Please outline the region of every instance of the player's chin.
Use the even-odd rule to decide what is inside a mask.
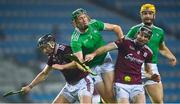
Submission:
[[[137,41],[137,44],[141,46],[145,44],[145,43],[141,41]]]
[[[145,20],[144,23],[147,24],[152,24],[153,21],[151,20]]]
[[[85,25],[82,27],[84,30],[88,28],[88,25]]]

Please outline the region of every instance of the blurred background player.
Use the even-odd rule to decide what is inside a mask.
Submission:
[[[118,40],[114,42],[112,42],[107,45],[97,49],[95,52],[86,56],[86,61],[90,61],[91,60],[97,56],[106,52],[116,49],[118,50],[118,55],[115,66],[115,77],[114,88],[117,102],[120,103],[131,103],[129,102],[136,103],[145,103],[145,97],[144,90],[141,77],[141,67],[144,62],[145,64],[145,69],[148,73],[146,74],[148,78],[158,82],[161,78],[159,76],[155,74],[153,75],[151,67],[152,57],[152,52],[149,47],[145,45],[150,39],[152,35],[152,33],[151,29],[147,26],[142,26],[139,30],[136,35],[136,37],[134,40],[128,39],[123,38],[122,40]]]
[[[153,68],[153,73],[159,74],[157,66],[158,58],[158,52],[159,52],[168,59],[170,64],[173,66],[177,65],[176,64],[176,58],[171,52],[166,45],[164,41],[164,33],[163,29],[160,28],[154,25],[153,23],[155,19],[156,10],[154,5],[152,4],[143,4],[141,7],[140,11],[140,15],[141,17],[142,23],[132,27],[128,33],[127,32],[127,37],[131,38],[135,38],[136,36],[136,34],[141,26],[145,24],[146,25],[150,26],[152,29],[153,34],[152,37],[149,42],[148,45],[151,49],[153,52],[152,64]],[[162,83],[158,83],[151,80],[149,80],[145,82],[145,88],[153,104],[154,103],[163,103],[163,88]],[[141,73],[144,74],[144,72]],[[144,78],[144,76],[141,77]]]
[[[72,21],[74,28],[75,28],[71,38],[71,46],[74,54],[83,62],[84,62],[84,56],[94,51],[98,48],[105,45],[105,42],[102,37],[100,32],[104,30],[113,31],[118,37],[120,40],[123,36],[123,33],[120,26],[114,24],[104,23],[102,21],[94,20],[96,19],[91,19],[89,15],[87,14],[86,10],[82,9],[83,8],[79,8],[72,12]],[[98,75],[98,76],[92,78],[95,80],[95,86],[98,92],[105,102],[113,102],[113,98],[112,85],[114,77],[114,66],[112,62],[112,59],[109,53],[104,53],[88,63],[87,65],[94,71],[99,74]]]
[[[65,78],[67,82],[66,84],[59,94],[55,99],[53,102],[54,103],[72,103],[76,101],[80,101],[80,103],[92,103],[92,96],[94,88],[93,81],[91,77],[87,75],[90,73],[88,73],[76,68],[76,63],[74,62],[72,62],[65,57],[66,54],[71,54],[72,52],[70,46],[69,46],[62,44],[57,44],[55,41],[54,37],[48,34],[49,35],[45,35],[39,38],[38,43],[38,47],[42,52],[48,56],[48,60],[47,64],[44,68],[36,77],[30,84],[22,88],[21,90],[25,91],[25,93],[28,93],[33,87],[41,82],[46,79],[50,71],[52,71],[54,68],[61,71]]]

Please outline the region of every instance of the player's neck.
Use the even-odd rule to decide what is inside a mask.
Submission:
[[[153,25],[153,23],[142,23],[145,25],[152,27]]]

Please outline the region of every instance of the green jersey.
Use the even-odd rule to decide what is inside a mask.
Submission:
[[[77,29],[75,29],[72,35],[71,40],[71,46],[73,53],[76,53],[82,51],[83,55],[84,56],[88,54],[93,52],[100,47],[105,45],[106,44],[101,35],[100,31],[103,31],[104,29],[104,23],[100,21],[96,20],[92,19],[94,20],[91,20],[88,26],[88,30],[87,28],[86,32],[82,33]],[[105,53],[96,57],[91,61],[87,64],[90,67],[95,67],[93,66],[101,65],[104,61],[105,57],[107,53]]]
[[[149,42],[148,41],[148,46],[149,46],[153,53],[152,63],[153,61],[153,63],[157,63],[158,61],[158,53],[160,44],[164,41],[164,31],[160,28],[153,25],[152,26],[152,31],[153,33],[151,38]],[[133,38],[131,39],[135,38],[137,32],[142,25],[145,25],[142,23],[140,24],[139,24],[135,26],[133,26],[127,34],[126,36],[129,38]]]

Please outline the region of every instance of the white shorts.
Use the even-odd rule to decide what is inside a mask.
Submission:
[[[114,65],[111,57],[109,53],[107,53],[107,56],[106,56],[103,64],[102,65],[98,65],[94,67],[93,67],[90,69],[94,71],[93,72],[97,73],[97,76],[95,76],[91,75],[93,79],[94,83],[95,84],[102,81],[103,79],[102,80],[102,75],[100,74],[105,73],[112,71],[114,71]]]
[[[145,94],[144,91],[143,85],[139,84],[134,84],[132,85],[119,83],[115,83],[114,85],[114,89],[116,98],[117,101],[124,98],[129,99],[131,102],[133,98],[134,97],[139,94]]]
[[[146,79],[145,76],[144,63],[141,68],[143,69],[141,70],[143,83],[145,85],[149,85],[154,84],[159,82],[154,82],[156,81]],[[157,64],[151,64],[152,68],[153,75],[154,74],[160,75],[158,69]]]
[[[77,102],[79,102],[79,97],[84,95],[88,96],[92,96],[93,95],[94,87],[93,81],[91,77],[89,76],[90,75],[86,76],[86,78],[81,79],[77,84],[73,85],[66,83],[66,84],[62,90],[61,89],[60,95],[63,95],[68,101],[72,103]]]

